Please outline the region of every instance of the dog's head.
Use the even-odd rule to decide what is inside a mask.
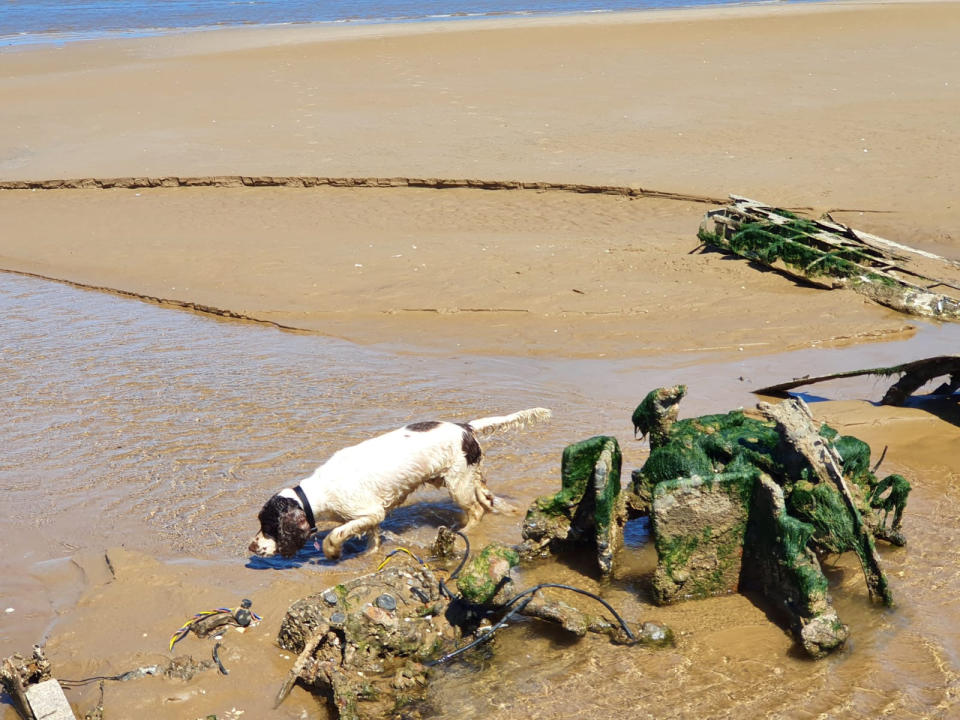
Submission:
[[[310,536],[311,528],[304,511],[296,500],[278,494],[271,497],[265,504],[258,515],[260,530],[248,546],[249,551],[259,556],[268,556],[279,555],[289,558],[294,556]]]

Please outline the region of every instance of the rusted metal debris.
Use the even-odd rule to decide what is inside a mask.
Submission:
[[[960,320],[960,262],[895,242],[836,222],[828,215],[820,219],[811,219],[743,197],[731,195],[732,204],[706,213],[698,234],[703,243],[760,263],[808,283],[827,289],[842,288],[852,289],[887,307],[910,314],[952,321]]]
[[[804,386],[834,380],[870,375],[888,377],[901,375],[889,388],[880,402],[886,405],[904,405],[911,395],[932,381],[943,377],[943,382],[932,390],[930,394],[936,396],[954,396],[960,389],[960,355],[932,357],[889,367],[852,370],[817,376],[808,376],[754,390],[756,394],[778,397],[787,397],[788,391]]]

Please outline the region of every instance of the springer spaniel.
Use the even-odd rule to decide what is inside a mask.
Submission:
[[[503,416],[482,418],[463,424],[433,421],[414,423],[339,451],[294,488],[285,488],[270,498],[259,513],[260,530],[249,545],[249,551],[259,556],[293,557],[315,531],[317,521],[341,522],[323,540],[323,552],[330,559],[339,559],[343,543],[352,536],[369,534],[368,553],[380,548],[379,525],[389,511],[403,503],[409,494],[425,483],[447,488],[453,500],[464,512],[464,531],[473,527],[486,512],[495,512],[495,502],[505,506],[487,487],[481,471],[482,452],[476,437],[549,419],[551,412],[544,408],[534,408]]]

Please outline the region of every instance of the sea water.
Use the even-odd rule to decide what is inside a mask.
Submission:
[[[619,11],[641,9],[741,3],[736,0],[0,0],[0,46],[69,41],[116,35],[143,35],[244,25],[268,25],[302,23],[369,23],[444,20],[503,15],[512,16]]]

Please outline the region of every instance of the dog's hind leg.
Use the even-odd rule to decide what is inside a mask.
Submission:
[[[484,477],[481,467],[477,466],[474,472],[474,479],[473,483],[477,500],[487,512],[498,514],[515,514],[518,509],[500,497],[495,495],[489,488]]]
[[[467,466],[448,473],[445,484],[451,497],[464,513],[462,530],[467,531],[476,525],[487,511],[493,511],[492,496],[483,483],[479,467],[475,466]]]
[[[368,532],[372,533],[371,541],[379,548],[379,524],[384,519],[385,513],[381,513],[359,517],[333,529],[323,540],[323,551],[326,557],[332,560],[338,559],[342,552],[342,544],[351,537],[361,535]],[[368,550],[371,548],[368,542]]]

